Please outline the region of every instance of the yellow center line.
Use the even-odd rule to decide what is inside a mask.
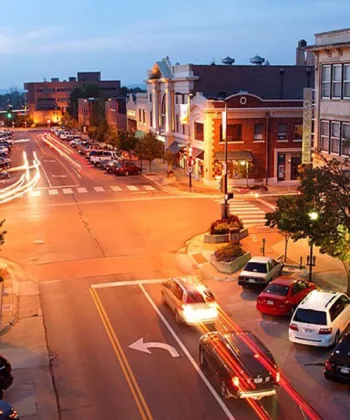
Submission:
[[[118,339],[117,338],[115,333],[104,308],[100,299],[95,289],[90,288],[90,293],[91,295],[97,310],[100,316],[109,338],[112,346],[115,352],[125,377],[135,401],[141,416],[142,420],[153,420],[151,413],[147,404],[143,396],[139,386],[133,373]]]

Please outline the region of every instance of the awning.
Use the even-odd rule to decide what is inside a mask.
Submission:
[[[205,156],[200,156],[205,154],[203,150],[192,147],[192,156],[194,159],[199,158],[201,159]]]
[[[250,151],[228,151],[227,156],[228,160],[233,161],[231,160],[241,161],[239,160],[246,161],[253,161],[253,157]],[[225,159],[225,153],[223,152],[216,152],[215,154],[215,158],[219,161],[224,161]]]
[[[181,150],[187,147],[185,146],[187,145],[179,143],[175,141],[167,148],[167,151],[169,151],[175,154],[179,152]]]

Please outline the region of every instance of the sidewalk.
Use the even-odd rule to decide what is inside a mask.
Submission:
[[[0,352],[11,362],[14,378],[13,385],[4,392],[4,399],[13,405],[19,413],[21,419],[30,420],[58,420],[57,404],[53,381],[50,370],[50,357],[46,342],[46,333],[43,320],[38,286],[25,271],[22,267],[10,261],[0,259],[0,267],[8,273],[3,284],[3,313],[0,330]]]
[[[164,163],[162,159],[157,159],[152,162],[152,174],[148,174],[148,165],[144,165],[144,171],[143,176],[159,188],[166,192],[177,195],[198,194],[211,195],[215,197],[222,197],[223,193],[218,190],[218,185],[205,185],[203,182],[192,177],[192,188],[189,187],[189,177],[183,168],[173,168],[174,176],[170,178],[167,177],[167,163]],[[275,185],[268,185],[268,191],[264,192],[259,192],[259,196],[271,196],[285,194],[297,194],[297,186]],[[248,190],[243,187],[234,191],[235,195],[250,197],[255,195],[255,191]]]
[[[204,243],[204,233],[196,236],[187,242],[187,253],[193,264],[199,271],[200,275],[206,278],[221,281],[237,281],[239,272],[228,274],[221,273],[209,262],[211,254],[216,250],[226,244],[210,244]],[[278,259],[283,258],[285,245],[283,237],[279,234],[277,230],[266,227],[251,227],[249,230],[249,236],[241,241],[241,245],[245,250],[250,252],[252,256],[258,256],[262,255],[262,247],[263,239],[265,239],[265,255]],[[320,254],[315,246],[314,253],[316,257],[316,265],[313,269],[313,281],[322,288],[335,290],[344,292],[346,290],[347,280],[345,270],[341,262],[326,255]],[[303,265],[305,265],[309,249],[307,242],[302,240],[295,243],[289,241],[287,254],[286,273],[298,277],[308,279],[308,267],[299,268],[300,257],[303,257]]]

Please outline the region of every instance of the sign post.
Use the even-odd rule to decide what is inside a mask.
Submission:
[[[303,111],[303,128],[302,151],[302,164],[311,164],[311,145],[312,123],[312,96],[313,92],[312,88],[304,88]]]

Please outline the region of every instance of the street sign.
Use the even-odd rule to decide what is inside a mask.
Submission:
[[[302,164],[311,164],[311,146],[312,124],[312,94],[313,92],[311,88],[304,88],[303,112],[303,126],[302,149]]]
[[[129,348],[146,353],[151,354],[152,354],[149,348],[160,348],[168,351],[173,358],[177,357],[181,357],[180,356],[176,349],[172,346],[166,343],[154,342],[145,343],[142,336],[141,338],[134,342],[133,344],[129,345]]]

